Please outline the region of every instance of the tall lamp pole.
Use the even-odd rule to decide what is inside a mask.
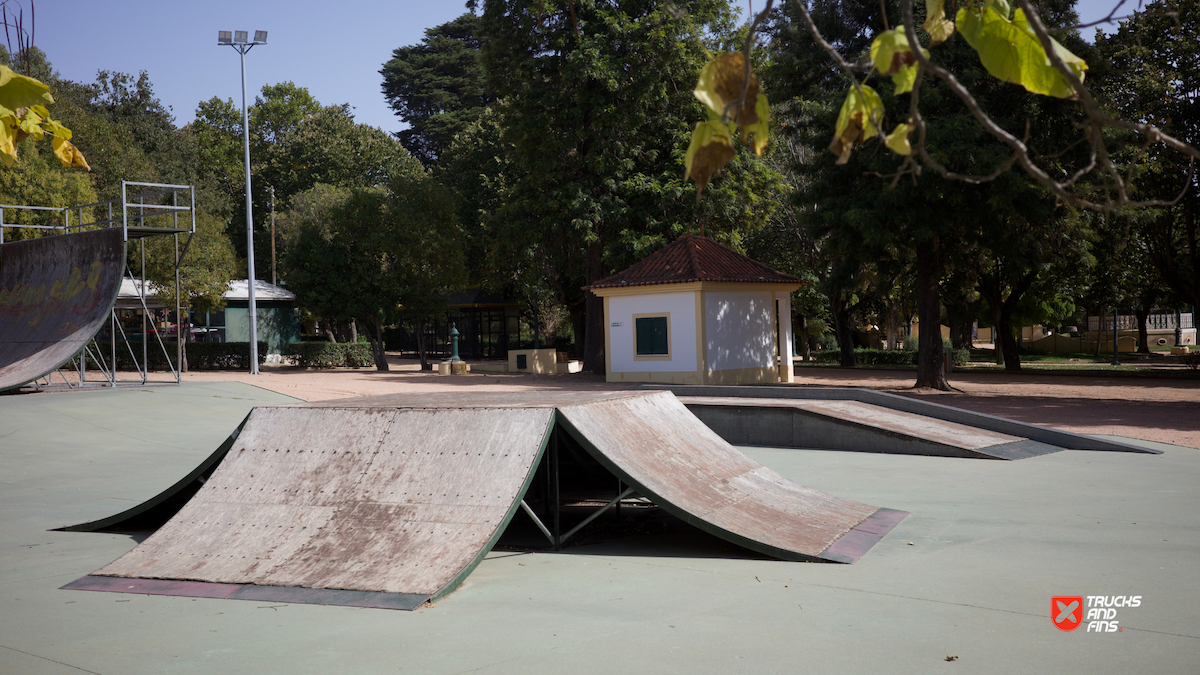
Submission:
[[[267,31],[256,30],[253,41],[248,40],[248,31],[219,31],[218,44],[232,46],[241,55],[243,129],[244,133],[245,202],[246,218],[248,269],[248,305],[250,356],[250,374],[259,375],[257,337],[257,314],[256,310],[254,250],[249,141],[245,57],[246,53],[255,45],[265,45],[267,40]]]

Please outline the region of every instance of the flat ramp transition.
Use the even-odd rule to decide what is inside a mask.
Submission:
[[[191,499],[160,528],[125,556],[64,588],[411,609],[454,590],[491,549],[523,500],[557,426],[577,441],[590,455],[633,489],[691,524],[751,550],[785,559],[854,562],[907,514],[842,499],[796,484],[749,459],[702,424],[670,392],[601,392],[519,396],[484,393],[378,397],[254,409],[244,422],[223,459]],[[145,518],[145,508],[127,511],[130,518]],[[97,522],[110,527],[120,523],[120,516]],[[87,524],[67,529],[100,529]],[[150,501],[170,502],[163,494]]]
[[[853,400],[780,399],[708,396],[684,396],[679,399],[700,419],[729,442],[739,445],[755,445],[988,459],[1019,459],[1061,451],[1060,447],[1008,434]]]
[[[0,245],[0,391],[18,387],[54,371],[75,356],[96,333],[107,319],[119,292],[126,252],[122,230],[118,227],[99,230],[10,242]]]

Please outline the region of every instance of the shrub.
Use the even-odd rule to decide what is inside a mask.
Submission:
[[[295,364],[307,368],[368,367],[374,364],[374,360],[369,343],[300,342],[289,346],[288,355]]]
[[[856,366],[898,366],[917,365],[917,352],[913,350],[884,350],[859,348],[854,350]],[[836,350],[818,352],[814,354],[814,362],[824,364],[835,364],[840,362],[840,352]],[[952,361],[954,366],[966,366],[970,360],[970,351],[965,349],[952,350]]]
[[[821,351],[837,351],[839,347],[837,341],[835,334],[823,334],[817,338],[816,342]]]
[[[249,342],[230,342],[226,343],[187,343],[185,347],[189,370],[250,369]],[[117,371],[136,371],[134,354],[138,365],[142,363],[141,343],[131,342],[127,345],[119,341],[116,346]],[[153,341],[148,345],[147,358],[150,371],[168,371],[168,361],[157,341]],[[98,341],[93,345],[89,345],[92,355],[99,348],[101,358],[106,364],[112,357],[112,346],[110,342]],[[260,364],[265,362],[267,343],[259,341],[258,358]],[[165,346],[173,363],[176,357],[176,343],[168,342]],[[98,364],[93,357],[88,356],[88,368],[97,368]]]
[[[343,345],[344,349],[344,366],[356,368],[369,367],[374,365],[374,357],[369,343],[365,341],[361,340],[356,343]]]
[[[244,370],[250,368],[250,342],[235,342],[217,343],[188,343],[186,348],[189,370]],[[260,364],[264,362],[268,345],[260,340],[258,344],[258,360]]]
[[[1194,371],[1200,369],[1200,351],[1196,351],[1190,348],[1187,353],[1180,355],[1180,360],[1190,369]]]

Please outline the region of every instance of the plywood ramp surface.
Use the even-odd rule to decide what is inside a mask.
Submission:
[[[125,245],[121,228],[108,229],[10,242],[0,245],[0,391],[21,386],[54,370],[73,357],[96,333],[105,322],[118,294],[125,262]]]
[[[128,554],[94,573],[98,575],[432,595],[456,583],[485,554],[516,507],[546,438],[553,416],[553,409],[464,409],[326,408],[310,406],[256,408],[219,469],[173,519]]]
[[[777,399],[730,397],[680,397],[683,402],[690,405],[718,405],[727,406],[795,408],[812,413],[869,427],[960,448],[973,450],[1025,440],[1018,437],[957,423],[940,420],[923,415],[893,410],[879,406],[855,401],[833,400]]]
[[[787,559],[821,558],[821,553],[880,509],[873,506],[841,498],[793,482],[747,457],[701,423],[677,398],[664,391],[651,396],[631,397],[561,407],[559,411],[590,452],[628,482],[646,491],[665,507],[692,524],[748,548]]]

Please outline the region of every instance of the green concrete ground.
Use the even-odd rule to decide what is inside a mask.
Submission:
[[[172,484],[212,451],[254,405],[287,402],[289,398],[244,384],[189,384],[179,388],[0,396],[0,674],[14,673],[536,673],[637,671],[651,673],[1194,673],[1200,660],[1200,450],[1158,444],[1163,456],[1069,451],[1015,462],[755,448],[745,449],[753,458],[798,481],[842,496],[913,513],[855,565],[789,563],[754,558],[685,528],[653,522],[606,532],[601,541],[558,554],[494,551],[457,592],[430,608],[409,612],[56,590],[127,552],[135,543],[129,536],[48,531],[121,511]],[[1141,607],[1119,610],[1120,633],[1059,632],[1050,621],[1050,597],[1057,595],[1142,595]]]

